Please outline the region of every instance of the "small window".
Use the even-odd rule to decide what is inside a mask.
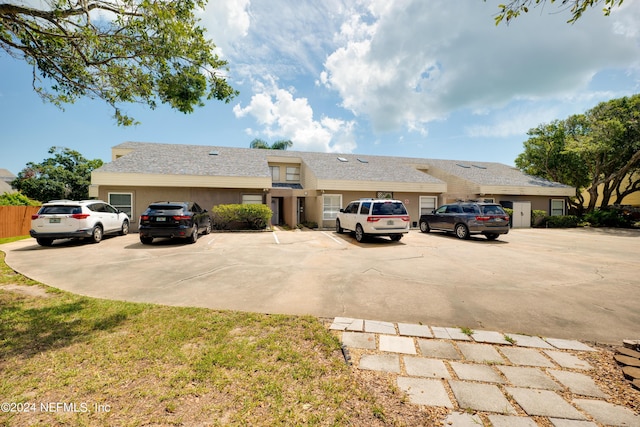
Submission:
[[[323,220],[335,220],[342,204],[342,195],[323,195]]]
[[[371,202],[363,202],[362,205],[360,212],[360,214],[367,215],[370,213],[371,206]]]
[[[561,216],[565,214],[565,201],[562,199],[553,199],[551,200],[551,204],[550,215],[553,216]]]
[[[262,195],[256,194],[244,194],[246,195],[242,195],[242,204],[261,204],[263,203],[263,199]]]
[[[108,202],[114,207],[118,210],[126,213],[129,218],[133,218],[132,201],[133,196],[132,193],[108,193]]]
[[[338,160],[341,162],[348,162],[348,159],[347,159],[343,157],[337,157],[337,161]]]
[[[271,172],[272,182],[279,182],[280,180],[280,167],[278,166],[269,166],[270,172]]]
[[[300,180],[300,167],[286,167],[286,181],[299,182]]]

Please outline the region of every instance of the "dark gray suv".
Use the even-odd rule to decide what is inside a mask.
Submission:
[[[473,234],[484,234],[488,240],[496,240],[500,234],[507,234],[510,228],[509,217],[499,204],[492,203],[470,202],[461,202],[441,206],[430,214],[421,215],[419,222],[420,230],[425,233],[431,230],[440,230],[450,232],[454,232],[457,237],[461,239],[467,239]]]

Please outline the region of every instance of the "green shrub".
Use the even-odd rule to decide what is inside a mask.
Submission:
[[[543,210],[532,210],[531,219],[532,228],[533,227],[540,227],[544,222],[546,215],[547,217],[547,212]]]
[[[570,228],[577,227],[580,221],[578,217],[574,215],[567,215],[563,216],[546,216],[543,221],[544,225],[549,228]]]
[[[273,214],[270,208],[262,204],[228,204],[226,205],[218,205],[213,207],[211,212],[213,228],[221,230],[244,229],[252,229],[256,230],[266,228]]]
[[[619,209],[596,209],[591,212],[585,214],[582,219],[585,224],[595,227],[627,227],[631,226],[630,218],[625,217],[623,211]]]
[[[42,203],[33,200],[23,194],[18,192],[12,193],[5,193],[0,196],[0,206],[38,206]]]

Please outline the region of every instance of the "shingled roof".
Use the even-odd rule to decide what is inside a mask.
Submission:
[[[525,174],[514,167],[494,162],[477,162],[419,158],[293,151],[193,145],[129,142],[125,142],[114,147],[116,150],[133,150],[94,171],[100,173],[126,173],[176,175],[243,177],[270,177],[269,158],[289,158],[294,162],[299,161],[307,166],[318,179],[325,180],[422,183],[433,184],[443,183],[443,181],[431,175],[428,170],[437,169],[445,173],[485,186],[503,186],[568,189],[572,187]]]

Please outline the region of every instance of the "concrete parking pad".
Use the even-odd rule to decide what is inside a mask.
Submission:
[[[361,357],[358,367],[361,369],[396,373],[400,373],[400,363],[399,356],[394,354],[378,354],[374,355],[366,354]]]
[[[450,362],[450,365],[460,380],[479,381],[493,383],[504,384],[505,380],[490,366],[479,364],[474,364],[455,362]]]
[[[547,390],[530,389],[510,387],[504,388],[522,408],[529,415],[538,416],[542,416],[580,420],[584,420],[587,418],[583,415],[555,392]]]
[[[528,417],[509,416],[503,415],[489,415],[488,417],[493,427],[538,427],[537,423]]]
[[[561,390],[562,388],[559,384],[554,381],[540,369],[531,367],[502,366],[498,366],[497,369],[502,372],[511,384],[517,387],[533,388],[551,390]]]
[[[458,360],[462,358],[460,354],[451,342],[439,340],[426,340],[420,339],[418,341],[418,345],[423,356],[427,357],[438,358],[453,360]]]
[[[603,392],[596,384],[592,378],[586,375],[580,373],[557,370],[548,370],[547,372],[571,391],[572,393],[580,395],[605,399],[609,396]]]
[[[594,368],[587,362],[579,358],[572,354],[559,351],[544,350],[544,353],[550,357],[558,364],[562,367],[571,369],[575,369],[590,370]]]
[[[350,332],[342,332],[342,343],[348,347],[367,349],[376,349],[376,338],[375,334],[368,333]]]
[[[427,338],[433,338],[433,335],[429,327],[425,325],[413,324],[402,323],[398,323],[399,334],[403,336],[409,336]]]
[[[554,427],[599,427],[596,423],[589,421],[574,420],[555,418],[548,418]]]
[[[449,384],[461,409],[470,409],[498,413],[515,415],[516,411],[508,401],[497,386],[493,385],[450,380]]]
[[[409,354],[416,354],[416,350],[413,338],[385,335],[379,335],[379,350],[381,351],[398,353]]]
[[[503,364],[506,362],[493,346],[486,344],[458,343],[458,347],[466,360],[482,363],[496,363]]]
[[[419,357],[405,356],[403,359],[407,375],[421,377],[425,377],[445,379],[450,379],[451,377],[443,361],[435,359],[431,359],[423,357]]]
[[[504,338],[504,334],[498,332],[492,331],[484,331],[474,331],[471,335],[472,339],[477,342],[506,345],[511,345],[511,343]]]
[[[397,382],[398,388],[406,393],[412,403],[417,404],[450,408],[454,407],[442,382],[438,380],[406,377],[398,377]]]
[[[537,350],[528,348],[510,347],[501,347],[500,351],[509,361],[515,365],[525,366],[548,367],[553,367],[554,365],[550,360],[545,357]]]
[[[601,400],[579,399],[574,399],[573,402],[579,407],[592,416],[598,422],[608,426],[640,426],[640,416],[636,415],[630,410],[624,407],[612,404]]]

